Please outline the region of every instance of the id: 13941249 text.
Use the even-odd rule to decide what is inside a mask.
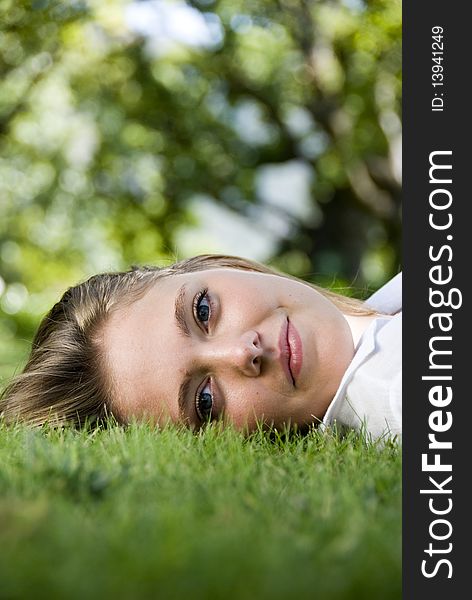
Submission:
[[[433,95],[431,105],[431,110],[434,112],[442,112],[444,109],[444,68],[443,64],[444,56],[444,31],[442,26],[432,26],[432,81]]]

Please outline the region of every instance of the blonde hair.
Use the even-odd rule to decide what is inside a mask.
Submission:
[[[22,421],[37,426],[48,423],[54,426],[61,426],[67,423],[80,427],[87,423],[100,422],[113,413],[113,391],[105,366],[104,350],[101,344],[103,328],[114,311],[139,299],[160,279],[170,276],[217,268],[229,268],[275,275],[295,280],[311,286],[331,301],[343,312],[350,315],[371,315],[376,313],[359,300],[341,295],[280,272],[255,261],[227,255],[206,254],[186,259],[165,267],[133,267],[130,271],[99,274],[73,287],[69,288],[43,319],[33,340],[30,356],[22,372],[13,378],[0,397],[0,414],[6,422]]]

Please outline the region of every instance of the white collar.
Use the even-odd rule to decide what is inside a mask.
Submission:
[[[384,326],[387,322],[391,320],[391,316],[379,316],[367,328],[361,338],[356,348],[355,354],[344,375],[337,391],[325,414],[320,427],[324,427],[332,421],[332,416],[339,404],[344,400],[347,387],[357,369],[376,351],[377,347],[376,339],[378,330]]]

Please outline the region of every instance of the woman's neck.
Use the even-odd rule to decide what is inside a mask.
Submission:
[[[353,340],[354,348],[356,348],[358,344],[360,339],[368,327],[379,315],[377,314],[358,316],[349,315],[343,314],[349,326]]]

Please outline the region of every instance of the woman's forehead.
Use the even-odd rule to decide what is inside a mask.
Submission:
[[[178,365],[174,319],[174,287],[179,285],[176,277],[158,282],[163,285],[155,286],[143,297],[113,314],[104,328],[102,341],[106,364],[114,387],[118,413],[122,413],[123,406],[134,415],[156,405],[156,392],[160,390],[157,380],[167,392],[172,381],[164,381],[166,373],[176,373]]]
[[[242,278],[254,281],[260,280],[265,282],[269,279],[287,281],[287,278],[282,275],[267,273],[263,273],[256,271],[250,271],[236,268],[222,267],[214,267],[216,268],[205,269],[184,273],[175,274],[171,276],[157,279],[155,283],[150,289],[157,293],[161,291],[164,293],[178,289],[187,281],[191,282],[201,280],[211,279],[214,282],[224,282]]]

